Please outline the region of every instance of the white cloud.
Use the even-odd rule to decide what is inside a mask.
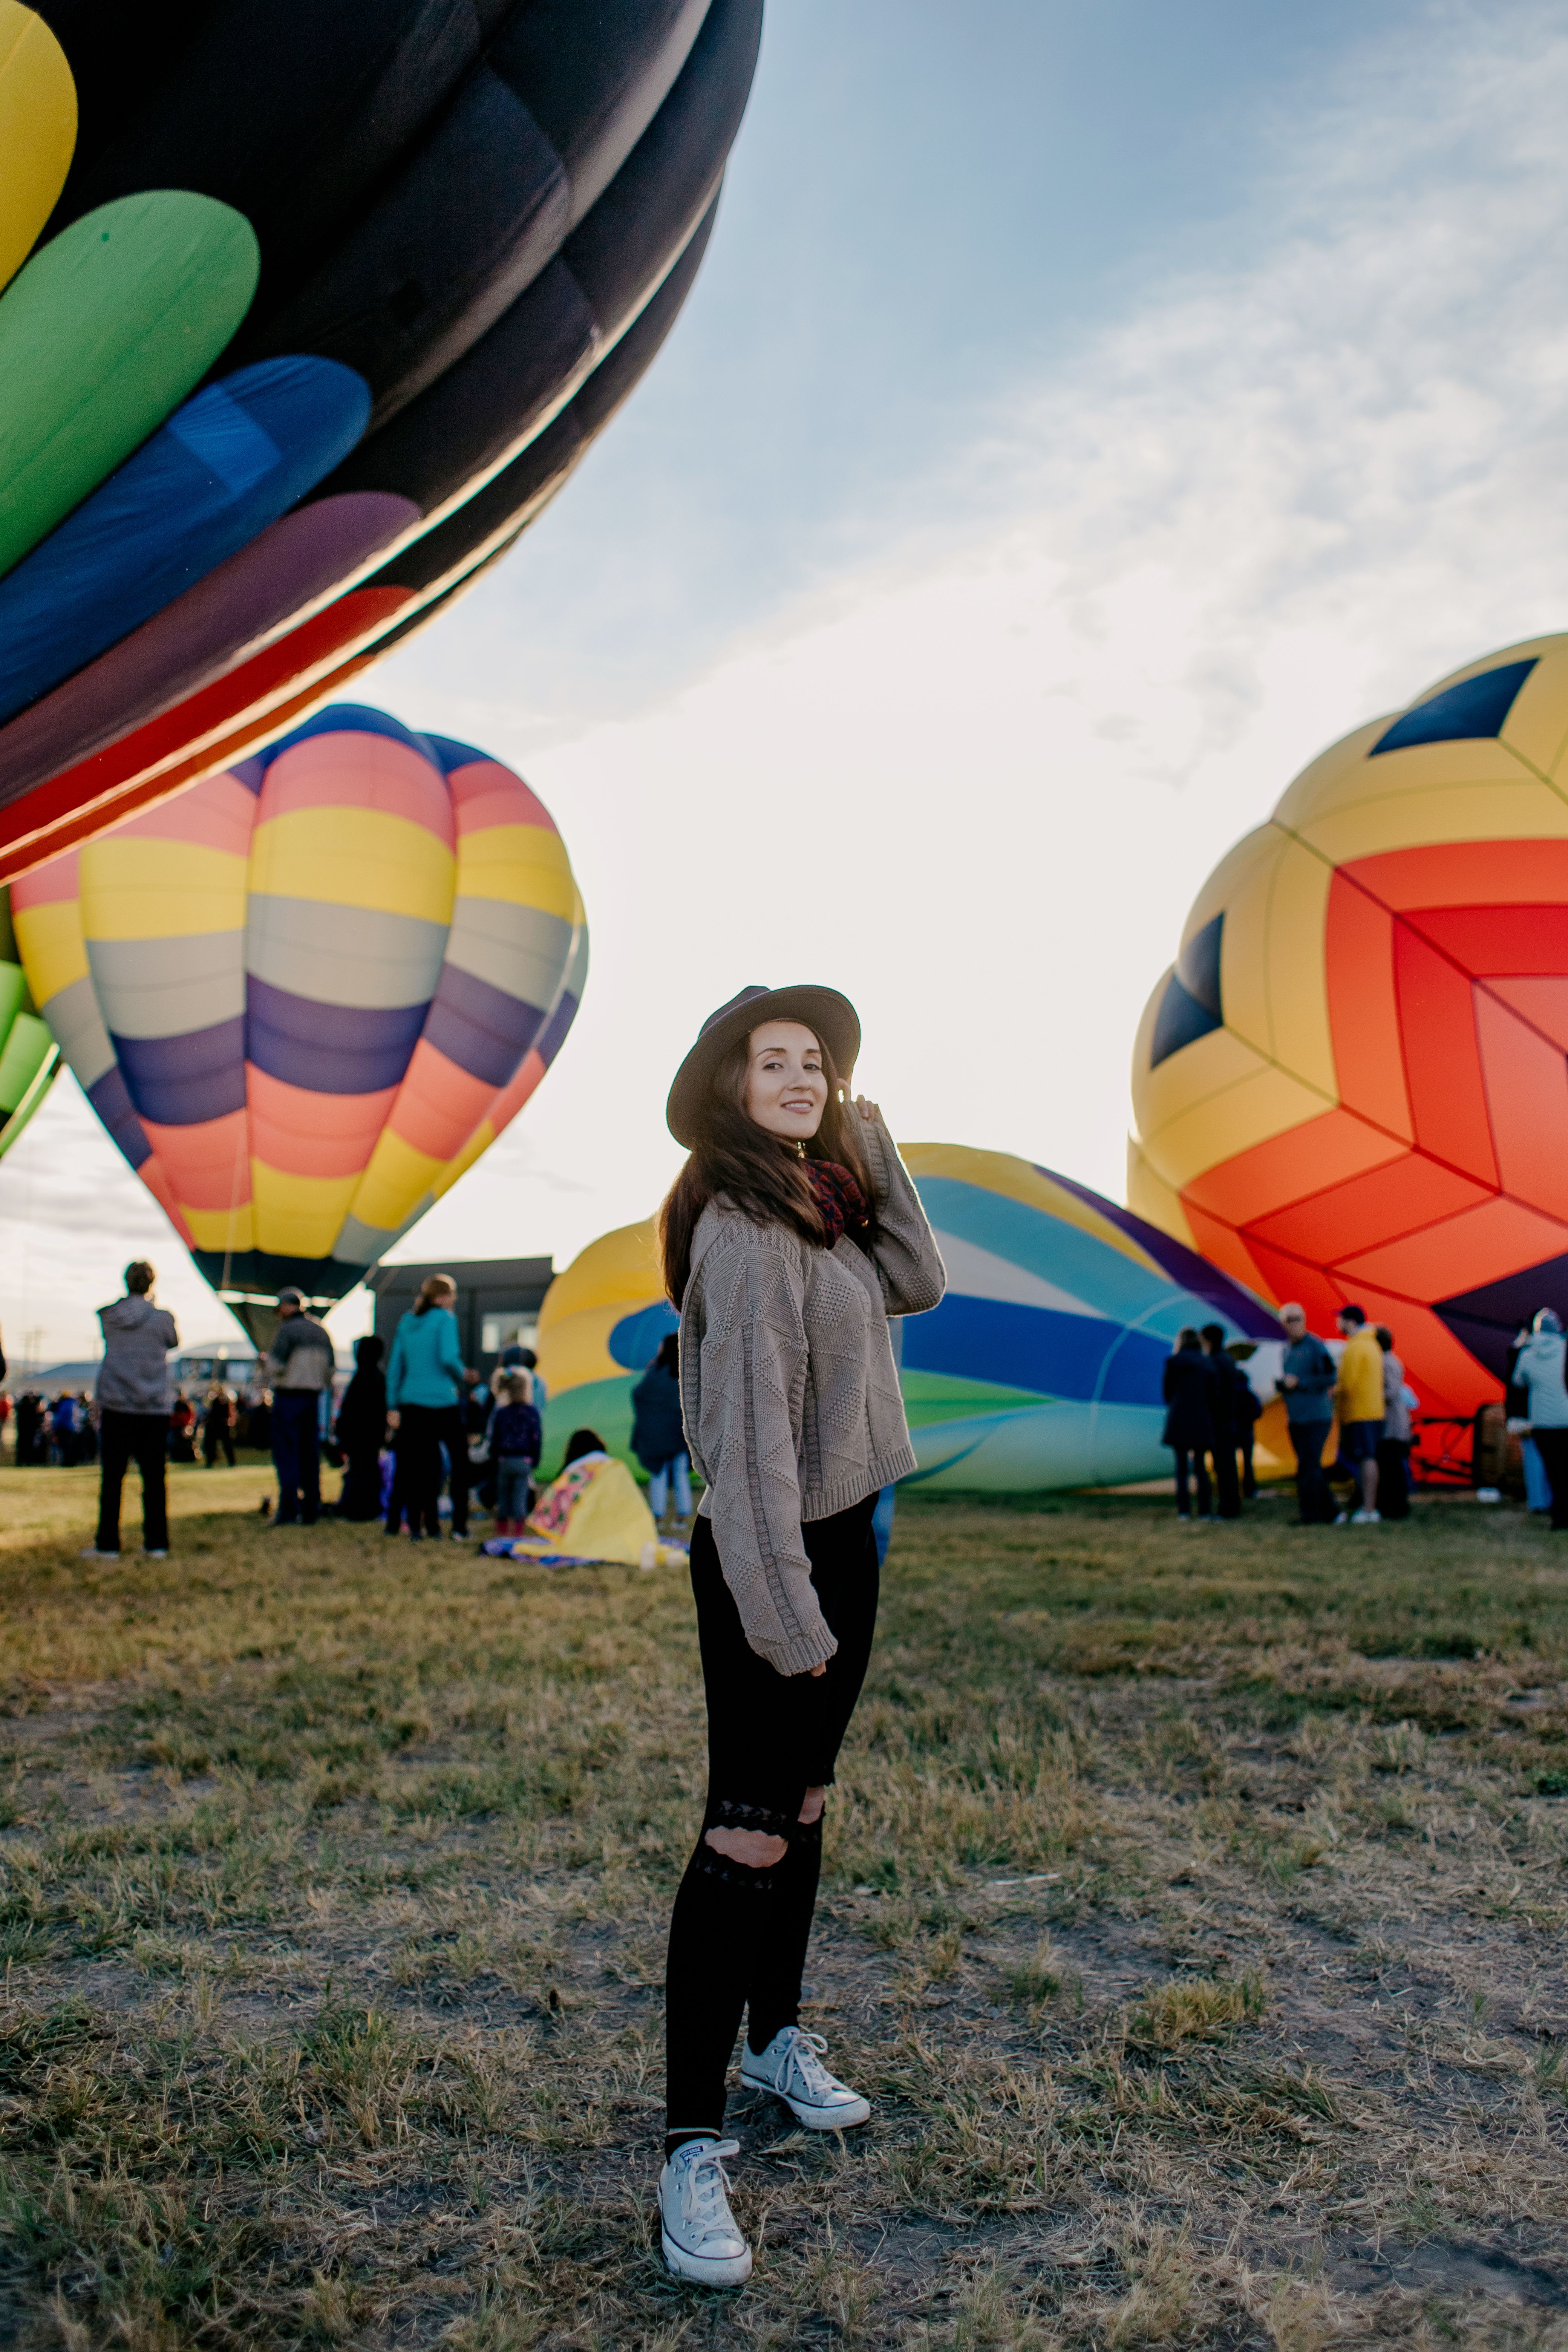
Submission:
[[[1436,9],[1426,42],[1351,60],[1342,99],[1258,194],[1247,262],[1163,292],[1041,383],[1014,391],[967,449],[909,491],[909,526],[881,561],[782,617],[654,709],[539,749],[526,711],[433,690],[437,639],[379,675],[372,690],[405,716],[523,760],[566,835],[594,923],[595,960],[584,1011],[559,1064],[513,1131],[405,1244],[404,1255],[570,1252],[607,1225],[647,1213],[678,1160],[661,1125],[668,1077],[701,1016],[744,982],[821,975],[857,998],[868,1039],[862,1070],[900,1133],[1011,1148],[1119,1192],[1131,1031],[1203,875],[1321,745],[1462,659],[1568,619],[1563,555],[1568,490],[1560,262],[1568,219],[1558,128],[1568,110],[1568,40],[1541,10]],[[79,1164],[79,1126],[51,1108],[0,1172],[0,1211],[22,1218],[16,1177]],[[89,1182],[118,1235],[129,1179],[114,1189]]]

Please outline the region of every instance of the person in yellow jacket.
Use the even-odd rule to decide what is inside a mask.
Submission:
[[[1341,1511],[1335,1524],[1379,1524],[1382,1517],[1376,1507],[1378,1485],[1377,1448],[1383,1438],[1384,1407],[1382,1348],[1360,1305],[1350,1304],[1342,1308],[1336,1321],[1346,1342],[1340,1364],[1335,1397],[1340,1430],[1340,1466],[1358,1480],[1362,1501],[1360,1509]]]

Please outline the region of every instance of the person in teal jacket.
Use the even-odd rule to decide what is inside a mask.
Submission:
[[[453,1307],[458,1289],[449,1275],[426,1277],[412,1309],[402,1317],[395,1334],[386,1374],[387,1422],[394,1432],[397,1467],[386,1526],[388,1534],[396,1534],[405,1511],[412,1538],[440,1537],[439,1499],[442,1482],[441,1447],[445,1444],[450,1465],[453,1540],[468,1539],[468,1450],[460,1402],[465,1369]]]

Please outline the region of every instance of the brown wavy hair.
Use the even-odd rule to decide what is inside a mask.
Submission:
[[[703,1209],[719,1197],[757,1223],[783,1224],[814,1245],[827,1246],[827,1234],[795,1148],[756,1126],[743,1107],[750,1055],[749,1033],[717,1064],[700,1108],[691,1152],[660,1207],[658,1234],[665,1288],[679,1309],[689,1278],[692,1238]],[[826,1045],[817,1040],[829,1092],[817,1134],[805,1145],[805,1156],[847,1167],[864,1192],[875,1232],[875,1210],[868,1165],[856,1130],[859,1123]]]

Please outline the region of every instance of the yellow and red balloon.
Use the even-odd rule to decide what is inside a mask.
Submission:
[[[1399,713],[1359,728],[1313,761],[1206,882],[1186,921],[1180,955],[1147,1005],[1135,1047],[1129,1205],[1269,1299],[1299,1298],[1321,1331],[1349,1300],[1388,1326],[1428,1411],[1465,1417],[1498,1395],[1519,1324],[1544,1304],[1568,1315],[1568,636],[1518,644],[1455,671]]]

